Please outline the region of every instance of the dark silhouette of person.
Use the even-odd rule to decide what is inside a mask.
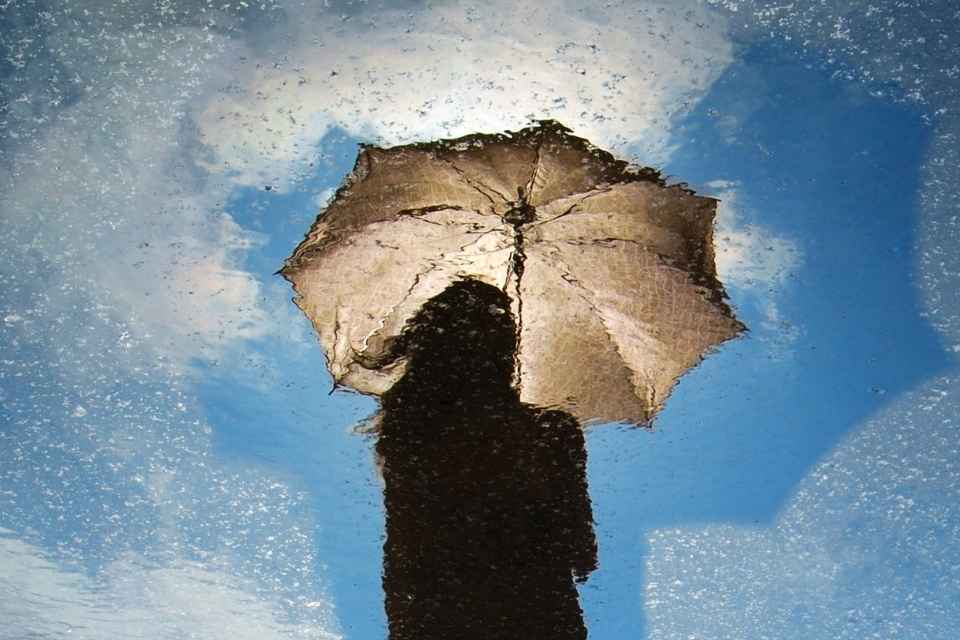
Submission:
[[[383,396],[383,415],[376,449],[382,463],[385,485],[386,529],[383,582],[390,640],[584,639],[587,635],[573,579],[584,580],[596,566],[596,544],[585,470],[586,454],[583,433],[571,415],[523,405],[512,383],[517,332],[507,296],[494,286],[463,279],[427,302],[394,345],[394,351],[409,359],[404,377]]]

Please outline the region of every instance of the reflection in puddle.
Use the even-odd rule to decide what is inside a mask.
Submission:
[[[552,120],[519,131],[388,148],[363,147],[354,169],[281,271],[297,291],[297,303],[314,324],[336,383],[384,398],[378,450],[384,469],[387,528],[384,581],[391,638],[514,637],[521,629],[537,638],[586,637],[573,575],[584,579],[596,565],[596,547],[585,477],[586,452],[579,421],[650,422],[680,377],[718,345],[737,336],[745,328],[734,316],[715,270],[713,229],[716,201],[666,183],[656,170],[629,166]]]
[[[447,638],[513,638],[519,633],[536,638],[586,638],[573,577],[584,579],[596,567],[596,546],[585,474],[586,454],[582,431],[574,417],[560,411],[537,411],[520,402],[518,392],[511,386],[516,336],[508,295],[492,286],[467,279],[454,284],[428,302],[414,318],[396,346],[409,360],[405,375],[383,398],[383,417],[377,451],[383,462],[387,524],[384,566],[384,585],[391,640]]]
[[[360,442],[341,433],[363,403],[304,390],[328,375],[290,317],[285,293],[269,276],[294,241],[284,233],[347,168],[314,172],[334,150],[326,130],[380,145],[521,126],[528,116],[562,118],[582,135],[666,167],[696,184],[725,185],[740,198],[727,263],[741,266],[732,287],[739,314],[755,331],[679,386],[655,434],[596,429],[590,443],[592,502],[605,555],[582,600],[593,638],[954,636],[960,626],[956,444],[957,376],[929,381],[960,353],[958,170],[958,15],[949,2],[841,3],[686,2],[494,4],[487,12],[465,3],[205,3],[46,3],[4,2],[0,202],[0,344],[0,525],[9,532],[0,618],[9,637],[281,637],[310,635],[281,621],[310,619],[330,597],[329,631],[351,638],[379,638],[379,489],[363,483],[370,468]],[[772,245],[758,227],[791,241],[803,257],[784,278],[741,265],[769,265]],[[76,561],[87,575],[61,574]]]

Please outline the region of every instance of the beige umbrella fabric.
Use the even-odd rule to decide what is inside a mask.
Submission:
[[[509,295],[519,330],[514,381],[525,403],[568,411],[583,423],[617,421],[648,425],[679,378],[713,348],[744,330],[729,307],[714,265],[713,228],[717,200],[697,196],[681,186],[666,186],[655,170],[633,167],[577,137],[557,122],[545,121],[520,131],[388,148],[362,147],[353,171],[280,272],[294,285],[297,304],[313,323],[335,382],[363,393],[381,395],[402,376],[406,362],[390,348],[419,307],[459,279],[472,278],[500,287]]]

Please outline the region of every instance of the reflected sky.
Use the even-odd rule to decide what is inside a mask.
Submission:
[[[0,637],[300,637],[385,637],[381,581],[384,516],[372,441],[354,430],[377,406],[369,398],[332,390],[320,350],[276,271],[354,162],[358,142],[390,143],[523,125],[529,116],[560,118],[577,133],[719,198],[718,265],[738,315],[752,329],[683,378],[651,431],[604,425],[587,431],[589,483],[600,550],[599,568],[579,590],[592,638],[879,637],[952,638],[960,625],[953,602],[960,598],[956,355],[960,350],[956,190],[956,19],[947,3],[911,7],[803,4],[777,10],[740,3],[606,5],[582,11],[562,4],[526,9],[513,20],[461,4],[403,5],[390,14],[366,3],[317,10],[280,5],[215,8],[189,3],[12,3],[2,9],[0,231],[0,618],[9,622]]]

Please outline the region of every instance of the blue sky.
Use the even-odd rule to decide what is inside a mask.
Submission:
[[[677,129],[676,150],[664,171],[706,193],[718,194],[717,180],[736,184],[739,225],[760,225],[770,236],[790,238],[803,257],[781,283],[773,283],[780,324],[771,326],[766,314],[771,294],[748,285],[730,292],[751,333],[727,345],[684,379],[651,432],[617,426],[597,427],[589,433],[590,472],[604,562],[583,593],[593,633],[602,638],[637,637],[645,625],[641,600],[644,550],[635,546],[645,530],[694,523],[730,522],[763,526],[772,523],[802,477],[850,430],[893,398],[951,365],[938,338],[921,319],[911,278],[918,166],[931,132],[914,107],[869,97],[771,44],[745,50]],[[274,389],[239,400],[230,381],[214,376],[201,387],[199,398],[215,431],[216,450],[252,463],[267,463],[305,483],[317,512],[339,514],[316,532],[344,629],[364,638],[382,634],[379,581],[382,511],[368,443],[349,429],[373,404],[348,392],[326,396],[329,385],[318,350],[297,364],[277,358],[265,366],[276,371],[291,371],[297,389],[278,395]],[[320,143],[330,158],[323,170],[288,194],[250,187],[229,204],[239,225],[265,232],[270,240],[247,265],[259,278],[269,278],[308,225],[316,194],[337,186],[352,164],[356,146],[336,132]]]
[[[682,381],[650,434],[622,428],[593,430],[589,437],[591,482],[610,579],[602,569],[586,599],[600,637],[629,637],[645,620],[636,598],[645,580],[639,531],[692,524],[730,522],[761,527],[771,525],[808,471],[848,432],[895,397],[951,365],[937,336],[922,322],[911,277],[915,259],[911,250],[918,162],[930,133],[914,109],[863,96],[769,46],[751,49],[724,75],[681,127],[685,139],[666,170],[700,186],[720,177],[740,184],[744,218],[796,241],[804,258],[775,294],[781,320],[795,336],[785,347],[775,346],[782,326],[769,327],[755,293],[732,290],[732,299],[752,332],[716,353]],[[733,141],[713,111],[738,118]],[[617,566],[616,557],[633,558],[625,570]],[[744,104],[749,89],[753,104]]]
[[[576,132],[723,200],[717,232],[721,276],[749,334],[720,348],[680,382],[651,431],[609,424],[588,431],[590,486],[600,543],[600,568],[580,591],[592,638],[885,637],[950,638],[960,623],[949,602],[960,594],[957,410],[957,226],[952,73],[942,54],[947,13],[880,7],[873,11],[799,5],[786,12],[720,2],[668,8],[649,3],[583,12],[559,2],[555,8],[530,7],[511,25],[456,3],[374,17],[367,8],[334,8],[335,16],[297,6],[157,14],[157,27],[138,26],[143,8],[89,5],[88,15],[67,3],[46,14],[19,2],[4,29],[0,325],[3,347],[0,386],[0,614],[17,634],[167,638],[189,629],[203,637],[384,637],[380,576],[383,517],[370,440],[354,429],[377,406],[371,399],[331,389],[321,352],[277,270],[352,165],[360,141],[395,142],[519,126],[530,116],[564,119]]]

